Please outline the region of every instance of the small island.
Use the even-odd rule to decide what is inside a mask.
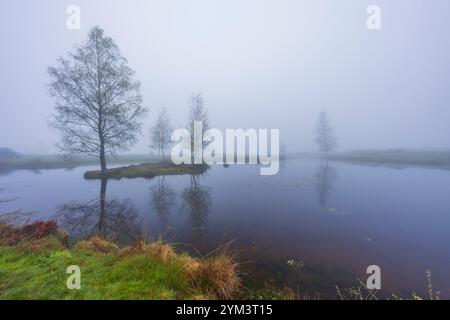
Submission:
[[[195,174],[204,173],[208,168],[208,166],[204,164],[198,165],[190,165],[184,164],[176,165],[168,161],[145,163],[137,165],[133,165],[122,167],[108,169],[106,175],[102,175],[101,170],[87,171],[84,175],[84,179],[100,179],[104,177],[108,179],[137,178],[151,178],[162,175],[172,175]]]

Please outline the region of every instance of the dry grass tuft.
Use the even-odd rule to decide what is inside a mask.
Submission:
[[[199,261],[189,261],[185,264],[185,268],[194,284],[203,288],[207,292],[216,296],[221,299],[232,299],[239,290],[241,286],[240,279],[238,275],[238,266],[233,255],[230,251],[228,246],[225,246],[213,252],[213,253]]]
[[[120,249],[119,248],[116,244],[113,243],[96,236],[93,237],[87,240],[80,241],[76,244],[76,248],[78,249],[98,252],[107,253],[111,253],[116,252]]]
[[[201,262],[189,256],[181,256],[180,259],[182,260],[183,264],[183,268],[188,275],[190,279],[195,279],[195,276],[201,266]]]
[[[36,239],[34,240],[24,241],[17,244],[17,248],[20,250],[26,251],[31,250],[31,251],[54,250],[58,250],[63,249],[67,247],[65,243],[60,239],[56,237],[45,237],[47,238]]]
[[[169,245],[160,241],[156,242],[146,242],[142,240],[137,242],[132,246],[123,248],[121,251],[121,254],[126,255],[147,254],[156,257],[160,259],[164,262],[168,262],[177,257],[177,255],[172,247]]]

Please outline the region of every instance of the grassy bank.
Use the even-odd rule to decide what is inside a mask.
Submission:
[[[96,237],[86,241],[81,241],[69,249],[62,237],[47,226],[28,227],[26,231],[3,224],[0,228],[0,299],[200,299],[233,298],[239,287],[236,265],[226,252],[220,250],[215,254],[203,259],[196,259],[182,253],[177,253],[170,245],[160,242],[137,242],[135,245],[121,248],[115,244]],[[67,290],[67,279],[70,275],[65,272],[70,265],[79,265],[81,272],[81,290]],[[16,239],[17,234],[22,234],[22,239]]]
[[[408,166],[412,165],[417,166],[426,166],[444,168],[450,168],[450,151],[432,151],[410,150],[397,149],[395,150],[370,150],[354,151],[334,154],[330,156],[330,159],[341,161],[378,164],[404,166]]]
[[[185,253],[177,252],[168,243],[138,241],[133,246],[122,247],[98,237],[78,242],[72,248],[67,245],[66,235],[59,230],[53,221],[40,221],[20,227],[0,221],[0,299],[168,299],[247,299],[256,300],[265,299],[300,300],[321,299],[321,294],[317,292],[294,290],[288,287],[280,288],[266,281],[263,287],[259,286],[252,289],[243,287],[237,271],[237,264],[227,248],[222,248],[203,258],[195,258]],[[357,279],[354,286],[347,288],[336,287],[336,299],[345,300],[400,300],[404,299],[419,300],[427,299],[440,300],[440,291],[435,291],[431,279],[431,272],[426,270],[427,295],[420,296],[414,292],[403,295],[367,289],[365,282]],[[67,288],[67,267],[77,265],[81,272],[81,288],[72,290]]]
[[[62,155],[26,155],[14,159],[2,160],[0,158],[0,169],[5,170],[17,170],[21,169],[32,170],[50,169],[71,168],[87,165],[99,165],[99,161],[98,158],[85,156],[74,156],[66,157]],[[126,163],[130,164],[135,163],[139,163],[153,161],[158,161],[158,158],[148,155],[116,155],[108,157],[108,164],[122,164]]]
[[[194,174],[199,174],[204,172],[208,169],[206,165],[175,165],[170,162],[155,162],[153,163],[146,163],[138,165],[132,165],[124,167],[114,168],[107,171],[106,177],[110,179],[133,178],[137,178],[141,177],[146,178],[150,178],[161,175],[171,175]],[[102,178],[101,171],[98,170],[94,171],[87,171],[84,176],[87,179],[98,179]]]

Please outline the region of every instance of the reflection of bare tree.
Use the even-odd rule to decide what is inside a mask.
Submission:
[[[211,203],[211,192],[209,188],[200,185],[198,180],[200,176],[195,174],[191,176],[191,184],[189,188],[184,189],[182,193],[183,203],[183,210],[190,214],[193,228],[197,232],[198,236],[202,234],[202,231],[205,227],[207,215],[208,215]]]
[[[31,212],[27,213],[23,213],[21,209],[16,209],[4,211],[1,205],[7,203],[12,202],[18,199],[19,198],[0,198],[0,220],[15,224],[24,224],[28,223],[31,219],[31,216],[34,214]],[[0,188],[0,192],[4,191],[2,190],[4,189]]]
[[[17,199],[18,198],[0,198],[0,204],[3,203],[5,203],[13,201]],[[0,187],[0,192],[1,192],[5,189],[1,188]]]
[[[337,178],[337,173],[335,169],[329,165],[328,161],[324,161],[320,163],[318,170],[316,174],[316,184],[318,196],[318,201],[321,206],[325,207],[327,203],[331,193],[334,189],[334,184]]]
[[[157,213],[160,220],[163,225],[167,225],[167,218],[170,212],[170,208],[173,204],[175,199],[175,192],[170,186],[165,183],[165,176],[158,177],[157,178],[157,184],[151,188],[152,204]]]
[[[107,201],[106,197],[107,179],[102,179],[99,198],[82,204],[76,203],[70,203],[63,206],[59,212],[60,222],[62,226],[69,234],[75,240],[88,238],[92,236],[97,235],[123,243],[128,243],[137,240],[141,234],[139,224],[136,220],[138,215],[136,210],[129,199],[121,201],[115,199]]]

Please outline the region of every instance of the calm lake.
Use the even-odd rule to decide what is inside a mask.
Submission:
[[[18,198],[1,206],[0,211],[20,209],[24,212],[34,212],[33,219],[56,218],[73,239],[87,237],[99,230],[121,242],[132,242],[144,233],[153,239],[161,237],[181,249],[203,255],[233,239],[232,248],[237,250],[246,283],[250,286],[265,283],[281,287],[285,285],[302,292],[320,291],[322,298],[335,298],[335,284],[344,287],[354,284],[354,277],[366,278],[366,268],[373,264],[381,266],[383,290],[397,293],[426,292],[425,269],[433,272],[433,289],[442,291],[442,297],[450,298],[450,171],[421,168],[406,168],[402,169],[331,162],[327,164],[318,160],[289,160],[281,163],[278,176],[260,176],[258,166],[214,166],[201,176],[170,176],[148,179],[96,180],[84,180],[83,173],[96,167],[34,171],[14,171],[0,175],[1,198]]]

